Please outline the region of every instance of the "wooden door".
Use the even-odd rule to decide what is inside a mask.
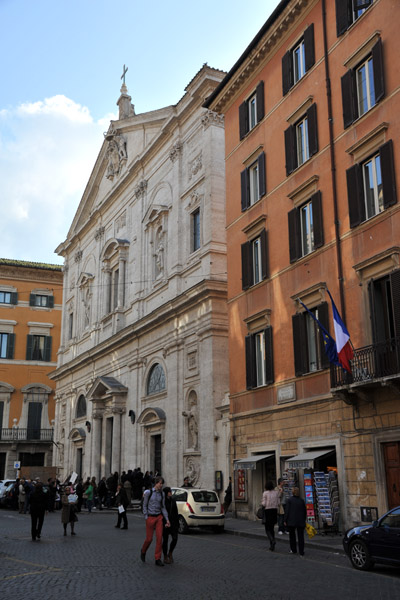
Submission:
[[[391,509],[400,505],[400,442],[394,441],[396,442],[383,443],[386,476],[386,480],[388,501],[388,508]]]

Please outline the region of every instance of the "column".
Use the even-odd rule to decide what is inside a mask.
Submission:
[[[103,422],[102,415],[92,415],[92,435],[93,439],[92,452],[92,474],[97,477],[97,481],[100,481],[102,474],[101,470],[102,440],[102,432]]]
[[[113,473],[117,471],[120,475],[121,457],[121,409],[115,408],[112,410],[113,414],[113,419],[112,442],[112,465],[111,472]]]

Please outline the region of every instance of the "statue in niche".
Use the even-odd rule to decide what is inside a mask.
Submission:
[[[90,324],[90,306],[91,296],[90,291],[88,287],[84,287],[86,288],[83,291],[82,300],[84,308],[84,328],[86,329]]]
[[[189,436],[188,437],[189,447],[194,450],[198,450],[198,427],[197,404],[196,399],[192,398],[189,410],[181,412],[183,413],[181,414],[187,418],[187,424]]]
[[[124,136],[115,132],[112,128],[108,133],[105,134],[105,138],[108,143],[108,146],[106,154],[106,158],[108,162],[107,167],[106,177],[111,180],[120,173],[122,166],[127,162],[127,153],[126,140]]]
[[[186,476],[188,476],[192,486],[196,486],[199,484],[200,474],[200,463],[198,459],[191,457],[186,458],[185,471]]]
[[[163,272],[164,264],[164,259],[163,252],[164,254],[164,249],[163,245],[161,241],[159,241],[156,251],[155,256],[156,268],[156,272],[157,276]]]

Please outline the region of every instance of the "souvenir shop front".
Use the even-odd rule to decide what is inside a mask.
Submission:
[[[275,452],[262,454],[255,454],[245,458],[234,461],[234,490],[235,510],[237,517],[254,519],[255,510],[260,504],[265,485],[267,481],[277,482],[277,469]]]
[[[286,497],[291,497],[293,487],[299,487],[301,497],[305,500],[307,511],[307,521],[317,529],[323,532],[339,533],[340,525],[340,507],[337,460],[335,448],[325,448],[302,453],[287,460],[282,475],[284,482],[284,492]]]

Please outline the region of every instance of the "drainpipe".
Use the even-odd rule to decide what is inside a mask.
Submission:
[[[326,84],[326,91],[328,110],[329,141],[330,151],[331,172],[332,192],[334,211],[334,218],[336,245],[337,267],[339,286],[340,302],[342,319],[346,324],[346,316],[343,280],[342,256],[341,247],[339,227],[337,193],[335,155],[334,148],[333,122],[331,85],[329,69],[328,47],[327,38],[326,15],[326,0],[322,0],[322,15],[323,29],[324,57]]]

